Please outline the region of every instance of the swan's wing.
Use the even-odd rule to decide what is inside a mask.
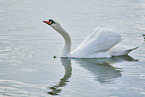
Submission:
[[[86,41],[83,43],[72,52],[71,51],[72,58],[73,56],[76,57],[95,57],[96,54],[102,52],[104,52],[108,50],[118,43],[120,41],[121,37],[119,34],[111,30],[106,29],[102,29],[91,39],[90,39],[91,37],[88,38],[88,42]]]
[[[98,28],[95,28],[93,32],[87,37],[85,38],[79,46],[86,44],[88,42],[93,39],[96,35],[102,28],[100,27],[96,27]]]

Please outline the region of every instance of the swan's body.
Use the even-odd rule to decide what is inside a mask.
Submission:
[[[114,46],[121,40],[121,36],[117,33],[114,31],[110,29],[101,28],[97,28],[82,42],[76,49],[71,52],[71,38],[67,31],[64,30],[59,23],[50,19],[49,21],[43,21],[49,25],[58,32],[62,35],[65,41],[65,45],[62,51],[61,56],[62,57],[66,57],[83,58],[100,58],[116,56],[126,55],[133,50],[137,48],[138,47],[135,47],[127,49],[120,49],[122,50],[116,49],[118,47]]]

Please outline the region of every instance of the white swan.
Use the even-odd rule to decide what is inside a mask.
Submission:
[[[116,45],[121,39],[121,36],[117,33],[114,31],[110,29],[101,28],[97,28],[82,42],[76,49],[71,52],[71,38],[68,32],[63,29],[59,23],[51,19],[48,20],[50,21],[42,21],[45,23],[49,25],[58,32],[62,35],[65,41],[65,45],[62,51],[61,56],[62,57],[66,57],[83,58],[102,58],[116,56],[126,55],[131,51],[137,48],[139,47],[137,46],[132,48],[126,49],[115,49],[117,48]]]

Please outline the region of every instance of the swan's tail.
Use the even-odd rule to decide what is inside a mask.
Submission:
[[[125,51],[126,53],[127,54],[131,52],[131,51],[136,49],[140,46],[135,46],[137,47],[133,47]]]
[[[120,50],[114,50],[109,53],[113,56],[120,56],[127,55],[132,51],[138,48],[140,46],[136,46],[128,49],[122,50],[124,49]]]

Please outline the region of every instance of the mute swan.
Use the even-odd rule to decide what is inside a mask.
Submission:
[[[121,40],[121,36],[117,33],[111,29],[100,28],[96,28],[80,45],[74,50],[71,53],[71,38],[68,32],[64,30],[58,22],[51,19],[48,20],[50,21],[42,21],[45,23],[49,25],[63,36],[64,40],[65,40],[65,44],[63,49],[61,53],[61,57],[65,57],[80,58],[102,58],[116,56],[126,55],[130,52],[139,47],[135,47],[127,49],[115,49],[118,47],[114,46]]]

